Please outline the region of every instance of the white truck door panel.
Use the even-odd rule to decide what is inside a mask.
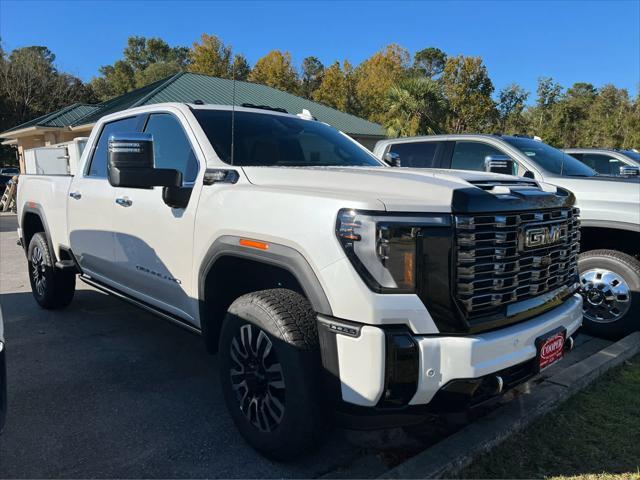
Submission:
[[[115,279],[126,292],[191,322],[196,317],[197,301],[197,286],[191,285],[193,238],[195,218],[199,189],[194,187],[187,209],[175,209],[166,205],[162,198],[162,188],[144,189],[118,187],[114,189],[116,194],[112,205],[114,228]],[[183,125],[176,116],[168,113],[152,113],[143,131],[153,134],[154,144],[154,159],[156,168],[174,168],[183,172],[184,186],[192,186],[199,170],[199,163],[196,154],[197,149],[195,139],[191,138],[186,121]]]
[[[71,184],[68,201],[68,219],[70,246],[84,272],[97,279],[107,280],[113,275],[113,241],[112,206],[114,195],[114,190],[105,178],[76,177]]]
[[[81,172],[77,172],[71,184],[68,201],[68,219],[70,246],[84,272],[97,279],[110,283],[116,277],[114,258],[113,208],[115,195],[115,190],[109,183],[107,177],[107,155],[109,135],[118,132],[134,132],[139,122],[139,117],[129,117],[104,124],[93,153],[88,160],[88,166]]]

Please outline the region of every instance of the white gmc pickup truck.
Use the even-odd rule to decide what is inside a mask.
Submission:
[[[411,424],[434,412],[476,405],[522,382],[559,359],[573,346],[573,336],[582,322],[582,298],[577,292],[578,212],[568,191],[531,180],[479,172],[435,173],[423,170],[389,168],[349,137],[307,115],[295,116],[269,109],[177,104],[161,104],[127,110],[104,117],[95,125],[75,176],[23,175],[18,193],[19,235],[27,257],[33,296],[44,309],[68,306],[74,295],[76,277],[201,335],[210,351],[219,353],[220,380],[229,412],[247,442],[268,456],[284,460],[313,445],[329,415],[361,428]]]

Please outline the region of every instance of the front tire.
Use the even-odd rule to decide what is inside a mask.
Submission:
[[[55,268],[53,257],[44,233],[40,232],[33,235],[28,247],[28,263],[30,284],[34,298],[41,307],[47,309],[57,309],[66,307],[72,300],[75,292],[75,273],[61,270]]]
[[[586,332],[592,335],[605,338],[616,339],[629,334],[640,327],[640,261],[629,255],[613,250],[602,250],[587,251],[581,254],[578,260],[584,315],[583,326]]]
[[[225,317],[220,339],[220,376],[225,402],[230,414],[243,437],[251,446],[268,457],[278,460],[290,459],[313,446],[320,437],[323,429],[320,383],[322,377],[318,341],[316,317],[308,301],[301,294],[285,289],[271,289],[246,294],[234,301]]]

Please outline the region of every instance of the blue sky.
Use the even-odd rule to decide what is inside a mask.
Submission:
[[[451,54],[482,56],[497,90],[515,81],[534,93],[538,76],[551,76],[566,87],[580,80],[599,86],[609,83],[626,88],[635,96],[640,85],[640,1],[566,1],[514,2],[502,1],[450,2],[271,2],[109,1],[91,2],[50,0],[42,2],[0,0],[0,34],[5,50],[36,44],[48,46],[56,55],[58,68],[88,80],[98,74],[98,68],[120,58],[129,35],[160,36],[173,45],[190,45],[204,32],[217,35],[247,57],[252,64],[271,49],[290,50],[298,67],[305,56],[316,55],[326,64],[347,58],[355,65],[388,44],[396,42],[412,52],[430,46],[438,47]]]

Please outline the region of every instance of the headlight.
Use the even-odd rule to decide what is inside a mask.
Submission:
[[[413,214],[405,215],[343,209],[338,214],[336,228],[337,237],[354,267],[371,289],[379,293],[411,293],[416,291],[418,244],[425,228],[434,226],[441,227],[449,225],[451,215],[419,215]]]

